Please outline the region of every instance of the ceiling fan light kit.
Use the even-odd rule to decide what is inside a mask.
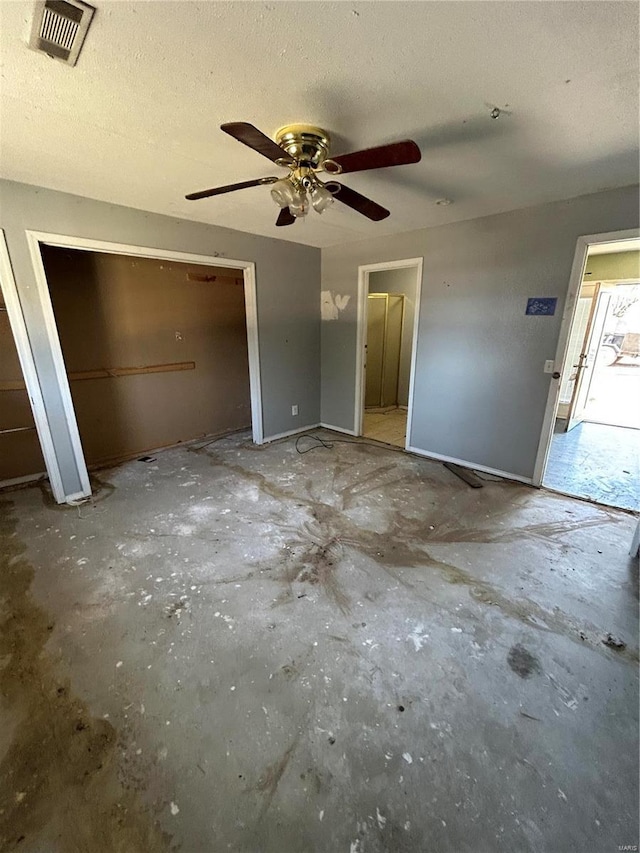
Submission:
[[[271,197],[281,210],[275,225],[282,226],[293,224],[298,218],[304,218],[311,208],[320,214],[337,200],[375,222],[390,216],[390,212],[368,198],[336,181],[323,182],[317,177],[320,171],[330,175],[417,163],[422,157],[416,142],[408,140],[329,158],[331,141],[328,133],[320,127],[304,124],[285,125],[276,132],[275,142],[252,125],[244,122],[222,124],[222,130],[278,165],[289,169],[289,175],[283,178],[267,177],[192,193],[185,197],[191,201],[263,184],[271,184]]]
[[[334,197],[327,184],[318,183],[310,189],[311,204],[316,212],[321,213],[334,203]]]

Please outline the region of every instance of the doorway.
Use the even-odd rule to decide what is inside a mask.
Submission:
[[[640,245],[638,239],[588,244],[568,334],[566,355],[560,376],[558,400],[553,422],[553,432],[542,480],[543,485],[554,490],[613,506],[634,510],[640,509]]]
[[[166,447],[206,436],[216,436],[251,428],[250,393],[246,317],[242,271],[226,268],[42,245],[41,253],[86,464],[90,469],[108,466]]]
[[[219,257],[117,243],[72,236],[25,231],[35,274],[35,299],[43,318],[43,333],[52,355],[52,365],[61,405],[61,417],[68,431],[69,443],[63,456],[53,443],[49,431],[47,414],[35,369],[31,369],[32,363],[31,345],[21,315],[15,282],[10,274],[9,265],[4,263],[4,254],[0,241],[0,269],[3,289],[13,329],[16,345],[23,369],[47,471],[55,500],[59,503],[83,498],[92,494],[68,378],[66,372],[42,256],[43,247],[48,246],[146,258],[212,267],[220,267]],[[255,265],[252,261],[232,260],[224,257],[225,268],[241,271],[244,285],[252,435],[255,444],[263,444],[263,430],[257,313]],[[80,488],[76,491],[64,485],[62,473],[63,463],[68,474],[70,460],[73,464]],[[67,476],[72,482],[75,477]]]
[[[407,448],[410,429],[415,343],[417,328],[419,299],[422,274],[422,258],[360,267],[358,318],[358,352],[355,430],[356,434],[399,447]]]

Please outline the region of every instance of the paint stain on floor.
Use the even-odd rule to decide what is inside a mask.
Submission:
[[[540,663],[537,657],[530,652],[527,648],[520,644],[516,644],[510,648],[507,658],[507,662],[510,668],[518,675],[522,678],[527,678],[541,671]]]

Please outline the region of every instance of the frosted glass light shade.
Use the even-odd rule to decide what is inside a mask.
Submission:
[[[322,184],[318,184],[313,187],[310,194],[311,196],[311,203],[315,211],[321,213],[334,202],[334,198],[331,192]]]
[[[309,210],[309,201],[306,195],[300,194],[297,199],[296,202],[289,205],[289,210],[294,217],[298,218],[306,216]]]
[[[271,196],[275,203],[281,208],[285,208],[298,203],[299,195],[289,180],[285,179],[281,179],[272,185],[271,192]]]

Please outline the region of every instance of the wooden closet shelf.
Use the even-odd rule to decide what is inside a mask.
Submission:
[[[191,370],[195,369],[195,361],[150,365],[134,367],[125,367],[105,368],[83,371],[69,372],[68,377],[71,382],[75,381],[108,378],[115,378],[125,376],[144,374]],[[25,383],[21,380],[14,380],[10,381],[0,381],[0,391],[25,390]]]

